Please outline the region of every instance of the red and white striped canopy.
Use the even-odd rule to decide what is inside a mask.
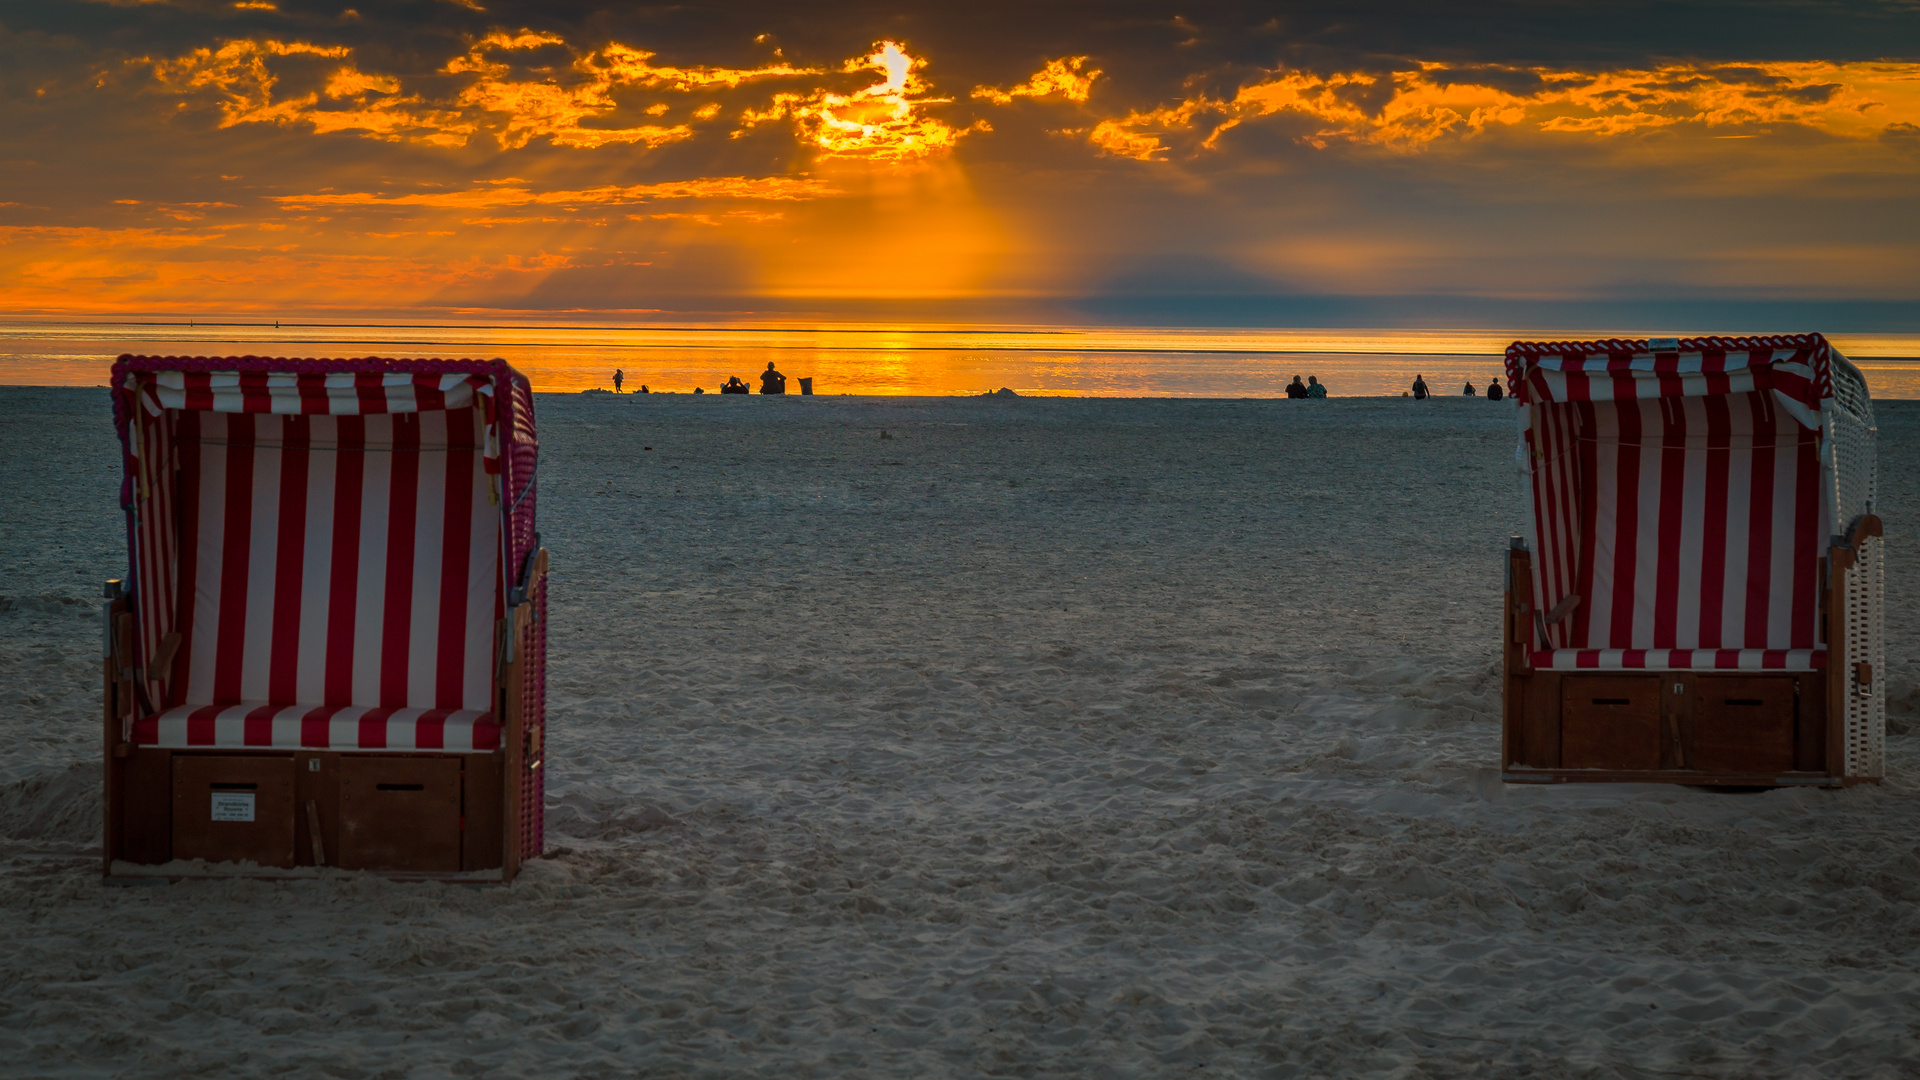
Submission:
[[[531,402],[522,376],[498,362],[188,360],[124,357],[116,367],[116,406],[130,466],[126,488],[140,657],[149,707],[129,733],[136,745],[487,751],[499,746],[493,697],[497,639],[513,558],[531,545]],[[176,643],[164,670],[148,667],[164,639]]]
[[[405,413],[458,409],[473,406],[477,395],[492,395],[491,381],[480,374],[394,371],[331,371],[309,372],[253,370],[209,371],[131,371],[128,376],[150,415],[158,416],[164,408],[202,412],[347,415]]]
[[[1510,394],[1522,405],[1544,402],[1603,401],[1665,397],[1714,397],[1753,392],[1772,392],[1785,412],[1804,427],[1820,429],[1820,399],[1831,396],[1831,347],[1820,334],[1763,337],[1619,340],[1544,343],[1516,342],[1506,352]]]
[[[1823,396],[1831,396],[1830,366],[1838,356],[1819,334],[1761,338],[1517,343],[1507,350],[1509,381],[1520,410],[1522,449],[1531,478],[1534,536],[1534,595],[1541,612],[1564,607],[1562,620],[1535,623],[1532,663],[1543,668],[1764,669],[1808,670],[1825,665],[1819,630],[1820,561],[1832,527],[1832,483],[1820,452]]]

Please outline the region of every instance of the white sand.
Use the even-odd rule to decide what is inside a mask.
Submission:
[[[1884,786],[1729,795],[1660,786],[1505,787],[1496,780],[1498,567],[1519,512],[1509,412],[1478,400],[1219,403],[721,398],[543,398],[543,527],[554,556],[550,854],[507,891],[352,878],[103,889],[97,882],[96,586],[122,561],[110,430],[99,392],[0,390],[0,438],[14,464],[0,519],[0,781],[0,919],[0,1074],[644,1075],[1913,1076],[1920,1064],[1920,847],[1916,847],[1915,522],[1920,406],[1881,404],[1884,511],[1893,558],[1889,674],[1900,702]]]

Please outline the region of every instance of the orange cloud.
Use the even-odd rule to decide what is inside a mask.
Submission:
[[[821,90],[808,94],[778,93],[766,110],[747,110],[742,116],[743,129],[783,118],[792,118],[805,138],[828,156],[890,161],[914,160],[950,150],[970,130],[991,130],[982,123],[971,129],[958,129],[923,114],[926,106],[950,103],[951,99],[927,97],[929,86],[917,72],[927,62],[910,54],[899,43],[882,40],[868,56],[847,61],[842,70],[849,74],[872,69],[883,76],[882,80],[848,95]]]
[[[240,40],[228,41],[217,50],[198,48],[172,61],[144,58],[136,63],[150,64],[158,82],[181,92],[210,91],[218,97],[224,128],[247,122],[283,121],[290,102],[275,106],[271,95],[278,78],[268,69],[267,58],[300,55],[338,58],[349,54],[345,46],[320,46],[299,42]],[[316,98],[310,96],[301,102],[310,106]]]
[[[185,96],[209,95],[221,110],[221,127],[250,123],[307,124],[317,133],[356,132],[366,137],[452,147],[465,145],[477,132],[490,132],[503,149],[519,149],[542,137],[555,146],[587,149],[616,144],[656,147],[693,138],[691,123],[606,124],[622,110],[621,94],[636,90],[680,94],[734,90],[751,81],[825,75],[822,70],[781,63],[752,68],[684,67],[658,64],[654,53],[617,43],[580,54],[557,34],[524,31],[487,33],[441,67],[439,75],[467,78],[451,98],[431,100],[406,92],[400,78],[359,70],[346,47],[241,38],[172,59],[142,58],[162,87]],[[800,138],[827,156],[885,161],[911,161],[950,151],[968,132],[992,130],[984,121],[959,129],[927,114],[952,99],[934,96],[920,72],[927,63],[896,42],[881,41],[870,54],[846,61],[839,74],[878,73],[880,80],[846,94],[825,87],[774,93],[765,108],[744,110],[741,130],[777,120],[791,121]],[[1084,102],[1099,71],[1085,69],[1086,56],[1054,59],[1025,83],[1004,90],[981,87],[974,94],[1003,104],[1022,96]],[[302,94],[283,95],[274,62],[290,57],[343,61]],[[510,54],[561,48],[573,56],[561,69],[536,68],[537,77],[517,76]],[[692,109],[693,120],[710,120],[720,113],[721,103],[707,100]],[[636,111],[662,117],[671,107],[658,101]]]
[[[320,46],[307,43],[237,39],[225,43],[216,50],[201,47],[173,60],[142,59],[162,85],[184,95],[209,94],[217,100],[223,129],[245,123],[310,124],[316,132],[359,131],[372,137],[451,146],[463,145],[476,127],[451,111],[415,108],[423,103],[419,97],[401,97],[399,80],[361,72],[350,63],[333,70],[323,89],[275,101],[273,92],[279,80],[267,64],[270,57],[346,58],[351,51],[343,46]]]
[[[686,93],[705,88],[734,88],[750,80],[817,73],[783,64],[751,69],[687,68],[653,65],[654,53],[615,43],[576,58],[572,66],[576,80],[568,84],[553,76],[538,81],[510,79],[510,66],[492,54],[566,44],[559,36],[524,31],[514,36],[497,31],[475,42],[467,54],[451,61],[443,68],[449,74],[474,73],[480,78],[461,93],[458,104],[505,116],[496,123],[495,135],[504,149],[516,149],[543,135],[559,146],[591,148],[617,143],[640,143],[650,148],[692,137],[692,129],[684,124],[669,127],[649,124],[622,128],[589,127],[584,121],[605,117],[618,109],[615,91],[632,87]]]
[[[1200,97],[1102,122],[1088,135],[1091,143],[1108,154],[1144,160],[1164,159],[1176,137],[1206,129],[1199,147],[1212,148],[1222,133],[1244,122],[1283,113],[1320,122],[1302,141],[1321,148],[1339,140],[1414,151],[1442,139],[1470,136],[1493,127],[1610,136],[1688,125],[1711,127],[1793,123],[1844,138],[1874,137],[1920,120],[1920,64],[1799,62],[1706,65],[1680,64],[1606,72],[1486,65],[1459,68],[1428,62],[1416,69],[1385,74],[1358,72],[1323,75],[1284,70],[1239,90],[1231,100]]]
[[[1093,83],[1103,72],[1098,69],[1082,72],[1087,56],[1075,56],[1049,60],[1044,67],[1025,82],[1003,90],[986,86],[976,87],[972,93],[973,98],[988,100],[1001,105],[1011,104],[1016,97],[1042,98],[1057,94],[1069,101],[1078,103],[1088,101]]]
[[[834,187],[820,180],[788,177],[719,177],[623,186],[603,186],[589,189],[537,192],[521,187],[493,187],[463,191],[386,195],[374,193],[327,193],[269,197],[289,209],[309,209],[331,206],[412,206],[476,210],[515,206],[637,203],[661,199],[748,199],[782,201],[813,199],[840,193]]]

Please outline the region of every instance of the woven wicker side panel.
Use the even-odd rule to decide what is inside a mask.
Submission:
[[[1884,576],[1883,540],[1869,536],[1858,546],[1852,568],[1847,571],[1841,596],[1845,657],[1849,669],[1830,674],[1843,684],[1843,776],[1863,778],[1882,778],[1885,770],[1885,678],[1883,632]],[[1836,362],[1831,370],[1833,395],[1825,412],[1832,478],[1833,531],[1847,536],[1860,515],[1877,513],[1876,425],[1867,386],[1851,365]],[[1851,665],[1865,663],[1871,666],[1872,678],[1863,694]]]
[[[1863,694],[1851,670],[1834,674],[1846,685],[1844,729],[1845,763],[1844,776],[1879,779],[1885,772],[1885,667],[1883,637],[1884,556],[1882,539],[1869,537],[1859,547],[1854,568],[1847,573],[1844,599],[1846,654],[1849,662],[1870,664],[1872,678]]]
[[[523,642],[522,716],[528,744],[524,751],[527,767],[522,774],[520,798],[521,856],[523,860],[540,857],[544,849],[544,783],[547,734],[545,720],[545,683],[547,596],[547,580],[543,574],[536,583],[532,600],[532,619]],[[539,739],[537,745],[532,740],[536,731]]]

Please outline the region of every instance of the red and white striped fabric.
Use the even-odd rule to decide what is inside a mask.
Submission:
[[[182,705],[135,722],[132,742],[166,748],[239,747],[377,750],[432,750],[446,752],[490,752],[501,747],[501,728],[494,714],[480,710],[440,710],[242,703],[235,705]]]
[[[1542,612],[1573,604],[1561,622],[1536,622],[1532,664],[1549,669],[1669,669],[1810,670],[1825,665],[1818,609],[1822,557],[1831,526],[1819,451],[1820,403],[1805,403],[1827,358],[1824,340],[1791,339],[1792,348],[1651,353],[1567,345],[1517,346],[1509,352],[1510,375],[1523,392],[1523,445],[1531,459],[1535,538],[1534,593]]]
[[[357,371],[301,372],[253,370],[219,371],[163,370],[136,374],[147,412],[156,416],[165,409],[205,412],[350,415],[425,412],[466,408],[475,404],[476,397],[493,393],[485,376],[464,373],[374,372]]]
[[[1753,392],[1772,392],[1778,405],[1802,425],[1816,430],[1821,427],[1820,400],[1830,394],[1830,347],[1818,334],[1757,338],[1675,340],[1671,350],[1650,350],[1644,342],[1609,341],[1538,344],[1518,343],[1508,349],[1510,391],[1519,403],[1620,400],[1662,397],[1710,397]]]
[[[1598,669],[1603,670],[1641,669],[1658,670],[1767,670],[1808,671],[1827,666],[1825,649],[1773,650],[1566,650],[1535,651],[1530,662],[1537,668],[1560,670]]]
[[[483,411],[471,405],[447,410],[335,415],[167,410],[178,473],[173,516],[177,536],[173,625],[182,637],[171,671],[149,673],[165,683],[164,711],[135,725],[134,742],[173,746],[294,746],[360,749],[436,748],[484,750],[498,745],[491,700],[496,618],[500,617],[500,496],[482,458],[487,437]],[[143,605],[163,603],[164,576],[156,575],[141,589]]]

